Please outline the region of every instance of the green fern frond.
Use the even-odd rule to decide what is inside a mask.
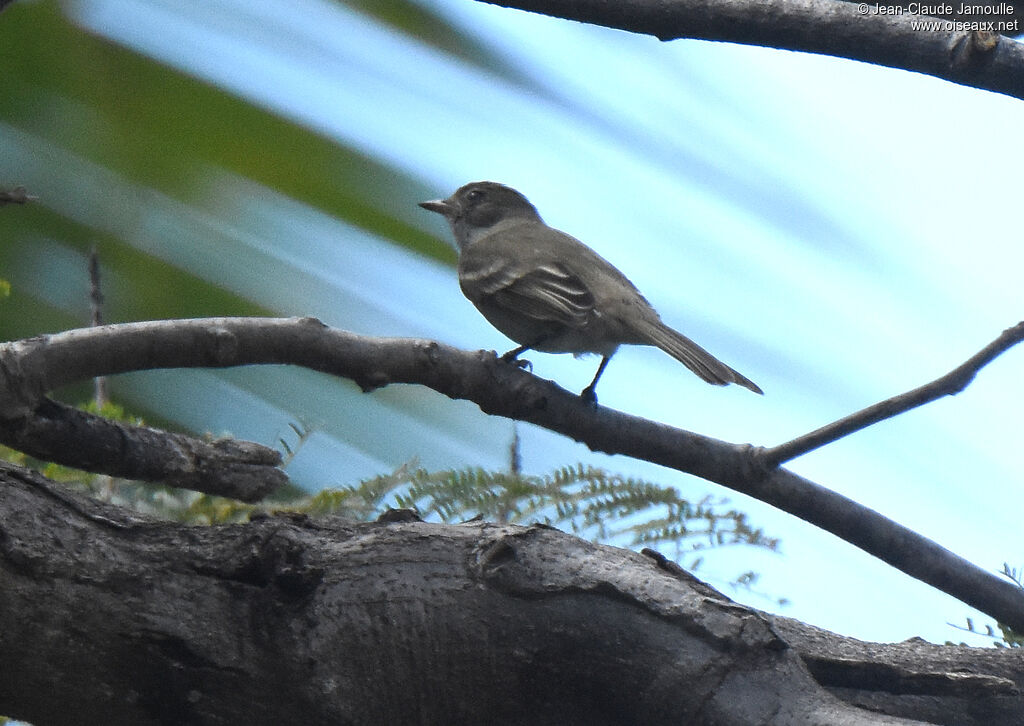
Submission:
[[[544,476],[530,476],[508,471],[489,471],[479,467],[431,472],[411,462],[391,472],[309,496],[294,492],[289,499],[259,506],[156,485],[120,480],[46,463],[37,464],[43,473],[80,491],[145,512],[193,524],[215,524],[246,521],[254,512],[279,511],[301,512],[315,516],[336,515],[356,521],[373,520],[389,507],[411,508],[427,518],[449,523],[479,517],[496,521],[527,524],[538,522],[562,528],[584,538],[630,546],[674,546],[677,559],[685,553],[741,544],[776,550],[779,541],[751,526],[745,514],[729,507],[727,500],[707,497],[694,501],[684,498],[676,488],[578,463],[557,468]],[[97,412],[90,403],[85,410],[137,425],[142,422],[110,402]],[[311,434],[308,428],[294,425],[297,444],[285,447],[291,458]],[[0,456],[17,463],[33,465],[23,454],[0,447]]]

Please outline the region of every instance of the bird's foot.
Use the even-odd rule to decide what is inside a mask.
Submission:
[[[521,369],[532,371],[533,366],[531,361],[524,359],[520,359],[517,357],[522,351],[516,349],[503,354],[500,358],[503,362],[511,364]]]
[[[580,393],[580,397],[583,402],[590,405],[592,407],[596,408],[598,404],[594,384],[586,388]]]

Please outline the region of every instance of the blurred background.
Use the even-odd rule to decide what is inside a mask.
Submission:
[[[947,372],[1021,318],[1022,247],[1019,229],[1024,103],[903,71],[782,51],[693,41],[670,42],[459,0],[255,3],[231,0],[182,3],[175,0],[18,0],[0,14],[0,187],[25,186],[37,202],[0,208],[0,274],[12,291],[0,304],[0,340],[88,325],[87,250],[100,251],[107,322],[226,315],[307,315],[367,335],[428,337],[469,349],[513,348],[460,294],[444,221],[415,206],[480,178],[504,182],[526,193],[549,223],[585,241],[629,275],[667,321],[758,383],[767,395],[707,386],[657,349],[622,349],[601,381],[601,404],[730,441],[773,445]],[[415,461],[427,468],[506,467],[514,424],[421,388],[393,386],[364,396],[353,384],[302,370],[264,367],[224,371],[153,371],[112,379],[113,398],[161,425],[296,448],[287,473],[307,491],[350,483]],[[1024,350],[1013,350],[988,367],[966,392],[875,427],[790,463],[791,469],[885,514],[992,572],[1024,560],[1024,476],[1020,461]],[[587,449],[529,426],[519,427],[523,471],[538,475],[580,461],[673,486],[686,498],[724,497],[782,543],[778,551],[726,547],[708,552],[699,574],[721,588],[741,568],[762,574],[755,590],[725,589],[741,601],[863,639],[989,642],[948,625],[991,620],[791,516],[695,478]],[[533,354],[534,372],[576,392],[590,381],[598,360]],[[311,432],[300,445],[293,427]]]

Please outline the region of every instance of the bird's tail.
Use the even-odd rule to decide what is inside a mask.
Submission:
[[[648,342],[664,351],[682,363],[704,381],[716,385],[735,383],[759,394],[763,394],[762,389],[737,371],[720,361],[693,341],[658,320],[645,320],[635,326],[636,332]]]

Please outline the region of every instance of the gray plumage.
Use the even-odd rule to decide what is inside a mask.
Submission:
[[[721,385],[735,383],[761,394],[761,388],[683,335],[664,324],[651,305],[619,270],[578,240],[545,224],[532,204],[515,189],[492,182],[476,182],[463,186],[447,199],[420,203],[423,208],[443,215],[450,224],[459,253],[458,275],[462,290],[492,325],[521,346],[505,355],[509,361],[528,349],[552,353],[597,353],[603,356],[597,375],[581,395],[594,401],[596,382],[620,344],[656,345],[710,384]]]

